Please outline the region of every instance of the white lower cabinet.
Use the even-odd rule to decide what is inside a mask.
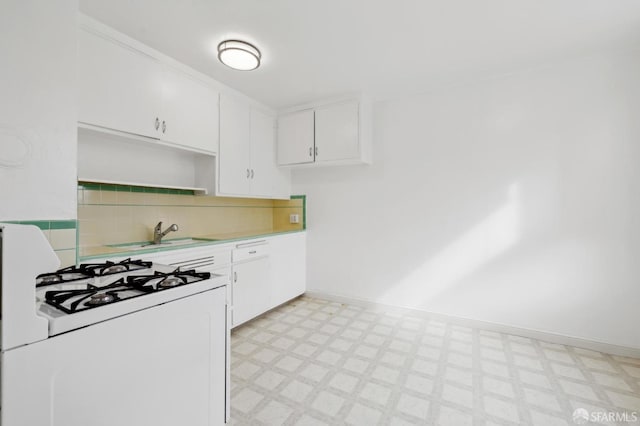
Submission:
[[[251,240],[194,248],[174,250],[160,253],[129,256],[136,259],[149,260],[183,269],[195,269],[202,272],[209,272],[229,276],[231,284],[227,290],[227,298],[231,316],[228,320],[232,327],[238,326],[304,293],[306,289],[306,232],[293,232]],[[121,260],[125,258],[111,258],[103,260]]]
[[[261,258],[233,264],[232,298],[233,303],[232,326],[237,326],[259,315],[269,309],[268,305],[269,297],[269,282],[270,272],[269,257],[261,257]]]
[[[233,254],[232,275],[232,293],[233,315],[232,326],[236,327],[279,305],[284,303],[304,293],[306,288],[306,236],[304,232],[274,236],[261,240],[238,244]]]
[[[306,289],[306,233],[302,232],[276,236],[270,239],[271,247],[271,268],[272,278],[269,310],[270,309],[277,306],[304,293]]]

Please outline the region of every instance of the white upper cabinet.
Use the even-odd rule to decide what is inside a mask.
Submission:
[[[278,117],[278,138],[277,159],[279,165],[286,165],[310,163],[314,163],[314,113],[313,109],[309,109],[295,112]]]
[[[218,93],[209,86],[178,70],[165,66],[163,74],[163,98],[160,128],[162,132],[161,139],[173,143],[212,153],[217,152],[218,132]]]
[[[319,105],[312,108],[291,112],[280,116],[278,120],[278,164],[284,166],[363,164],[371,162],[370,113],[370,103],[362,99],[353,99],[340,102]]]
[[[218,163],[218,195],[264,198],[281,198],[288,199],[290,195],[290,171],[277,167],[275,156],[275,118],[251,106],[248,102],[236,97],[220,95],[220,143]]]
[[[81,177],[98,181],[192,188],[225,196],[288,199],[290,195],[290,170],[278,167],[276,160],[276,116],[258,103],[148,47],[88,17],[81,14],[79,36],[79,119],[81,130],[80,162],[86,165],[81,171]],[[135,152],[134,157],[144,157],[149,167],[122,167],[121,163],[129,163],[136,158],[111,161]]]
[[[218,92],[208,85],[183,71],[176,69],[133,47],[91,29],[82,28],[79,35],[79,122],[115,131],[148,137],[194,151],[215,155],[218,144]]]
[[[274,175],[277,171],[274,152],[275,143],[275,119],[257,110],[251,109],[251,132],[251,155],[250,162],[253,175],[251,182],[252,186],[251,191],[252,195],[268,197],[272,195],[275,176]]]
[[[78,42],[79,82],[79,122],[144,136],[159,138],[156,126],[160,126],[160,107],[162,99],[162,74],[160,64],[154,59],[138,51],[88,31],[81,30]]]
[[[250,161],[251,151],[250,128],[250,106],[239,99],[230,96],[220,95],[220,140],[218,166],[218,192],[222,195],[242,196],[251,194],[251,168]]]
[[[333,162],[343,160],[348,160],[358,158],[359,152],[359,106],[357,102],[350,102],[339,104],[320,107],[315,110],[315,162]]]

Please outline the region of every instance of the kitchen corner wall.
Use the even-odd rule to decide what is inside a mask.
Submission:
[[[31,225],[40,228],[58,257],[60,261],[60,267],[62,268],[76,264],[77,232],[77,220],[37,220],[35,221],[1,221],[7,223],[27,225]]]
[[[77,0],[32,0],[3,2],[0,17],[0,49],[2,56],[0,73],[0,220],[7,221],[76,219],[76,215],[77,125],[76,84],[77,28],[76,23],[78,7]]]
[[[78,187],[78,219],[80,256],[92,248],[107,245],[148,241],[153,238],[152,233],[154,227],[159,221],[163,221],[163,229],[174,223],[179,225],[179,231],[170,233],[166,238],[203,237],[233,238],[238,235],[256,235],[304,229],[304,214],[305,196],[295,196],[290,200],[279,200],[219,197],[193,195],[192,191],[151,188],[132,186],[81,183]],[[300,224],[289,224],[289,214],[299,214]]]
[[[294,191],[309,196],[307,289],[371,301],[486,321],[640,349],[640,172],[640,52],[633,51],[576,58],[484,81],[374,104],[374,162],[372,166],[296,170],[293,174]]]

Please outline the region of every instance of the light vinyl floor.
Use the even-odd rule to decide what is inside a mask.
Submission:
[[[633,412],[640,412],[640,360],[614,356],[592,351],[468,327],[415,315],[391,313],[303,296],[237,329],[232,334],[231,378],[232,382],[232,425],[473,425],[537,425],[546,426],[583,424],[640,425],[640,420],[633,418]]]

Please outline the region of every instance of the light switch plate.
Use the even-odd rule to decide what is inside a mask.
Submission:
[[[299,214],[291,214],[290,217],[290,222],[291,224],[295,224],[299,223]]]

